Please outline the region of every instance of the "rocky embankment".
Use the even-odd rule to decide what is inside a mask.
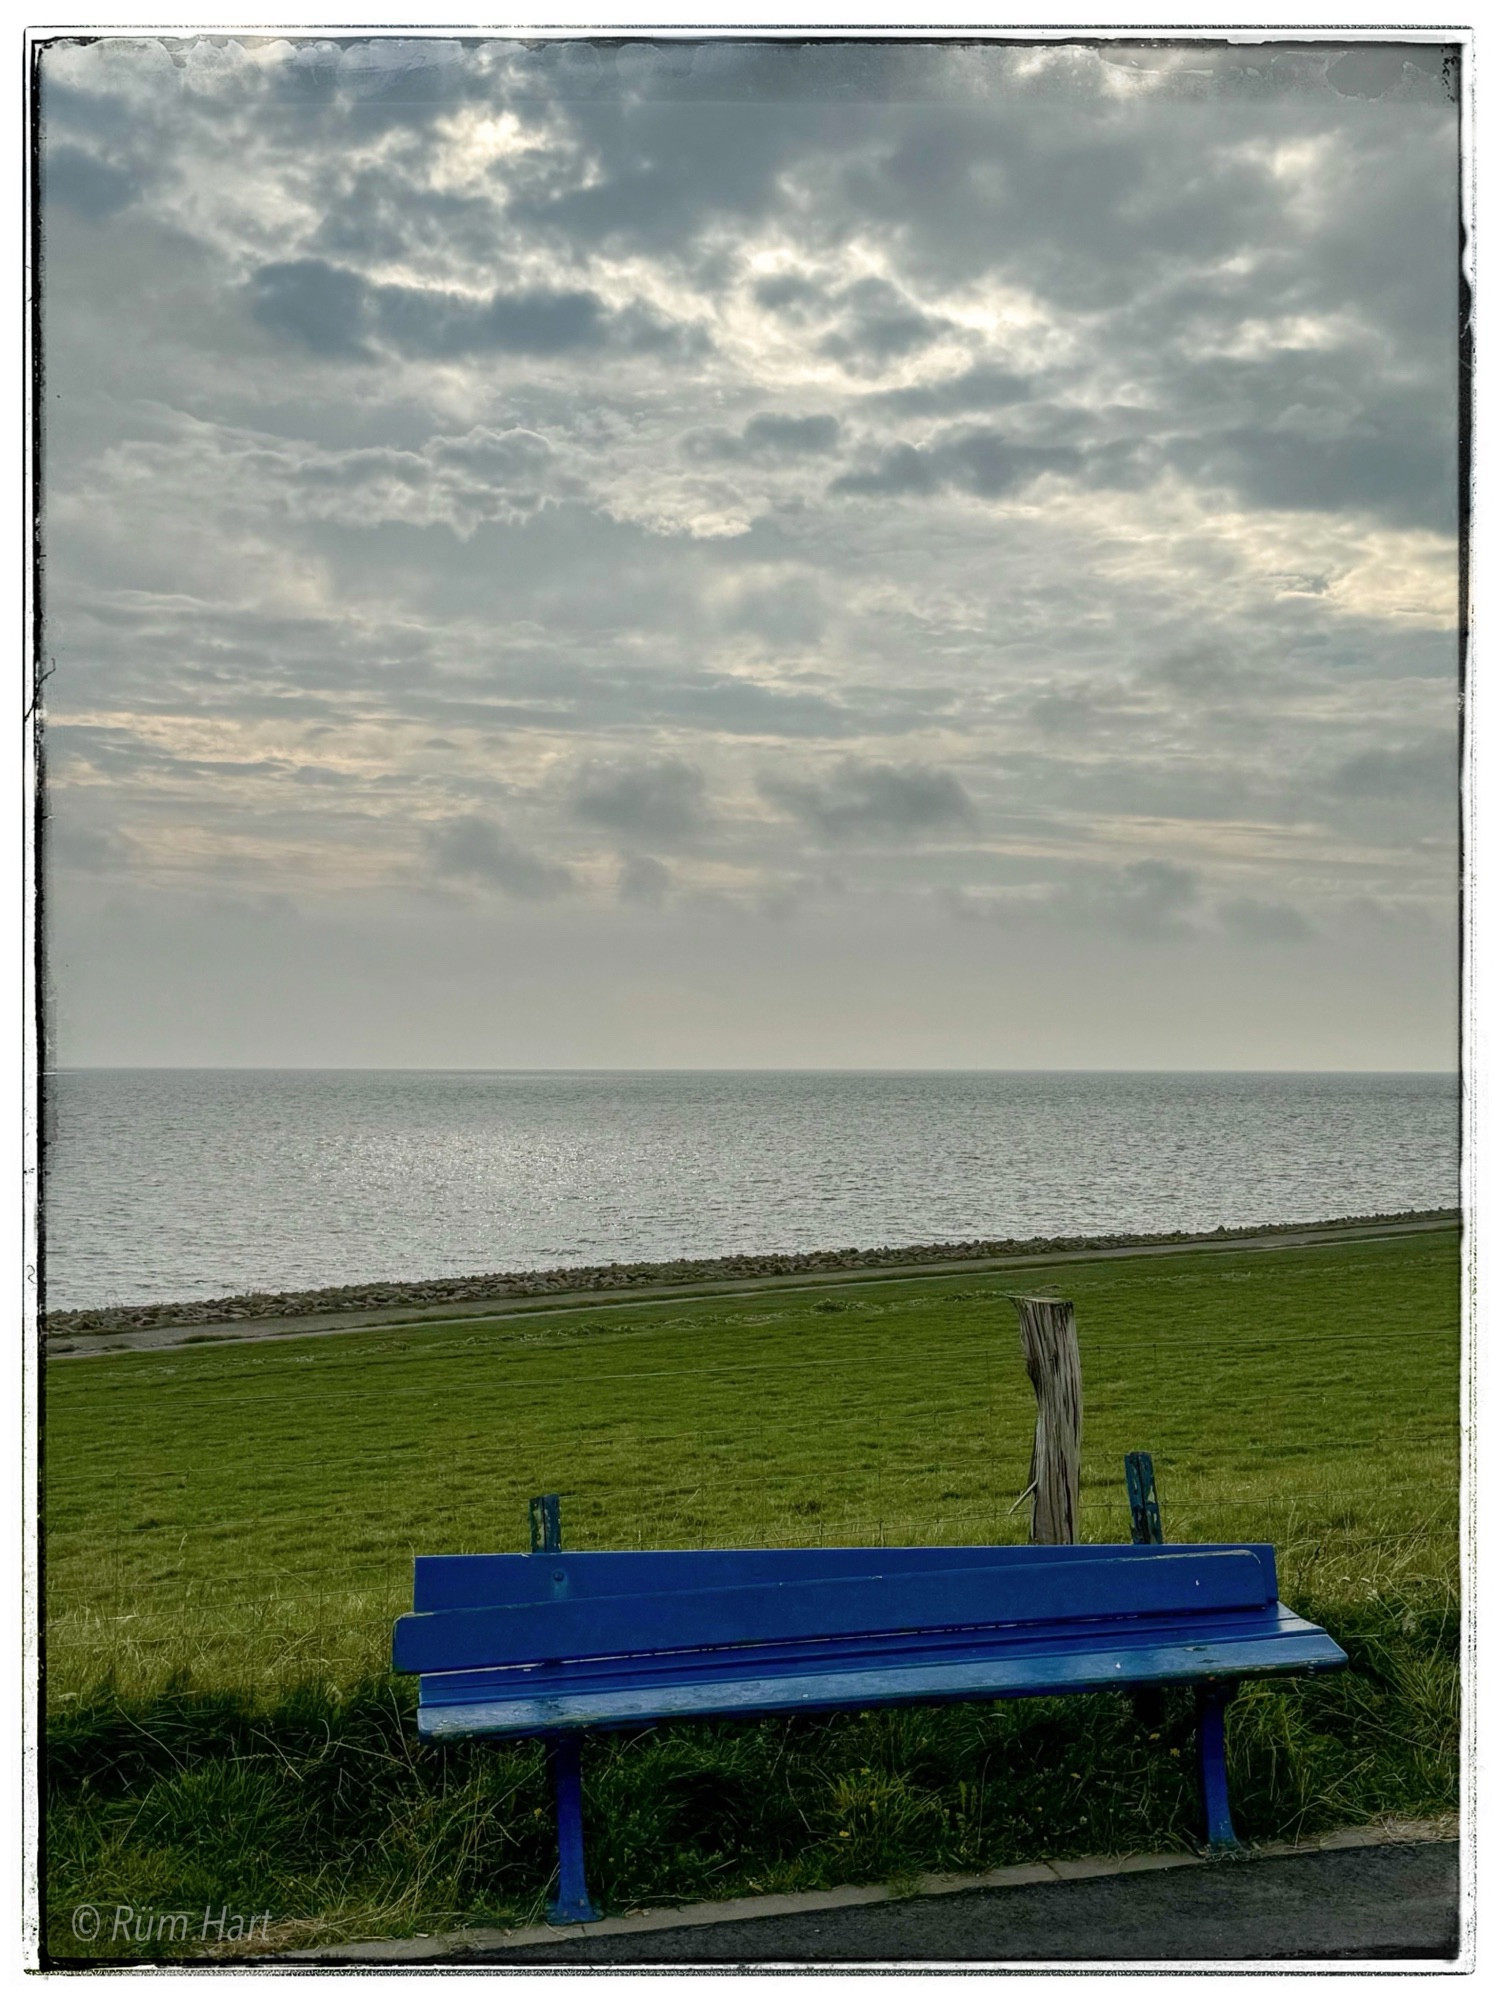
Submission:
[[[421,1310],[525,1297],[769,1278],[1118,1248],[1269,1237],[1355,1227],[1458,1218],[1454,1210],[1378,1214],[1333,1221],[1217,1229],[1207,1233],[1119,1234],[942,1242],[926,1245],[839,1249],[793,1254],[762,1254],[518,1271],[408,1283],[387,1282],[296,1291],[258,1292],[200,1300],[47,1312],[44,1325],[48,1335],[73,1337],[136,1330],[409,1308]]]

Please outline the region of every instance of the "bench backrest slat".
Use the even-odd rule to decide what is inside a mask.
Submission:
[[[1097,1563],[1147,1563],[1164,1555],[1180,1556],[1183,1546],[1103,1544],[1045,1547],[979,1544],[930,1547],[848,1547],[427,1555],[414,1558],[414,1612],[526,1604],[561,1598],[580,1599],[738,1586],[772,1582],[950,1571],[986,1566],[1021,1569],[1040,1561],[1092,1566]],[[1229,1549],[1251,1552],[1264,1568],[1267,1596],[1274,1598],[1277,1588],[1273,1547],[1267,1544],[1222,1545],[1200,1544],[1189,1547],[1194,1553]]]
[[[1148,1614],[1173,1614],[1263,1608],[1271,1598],[1263,1566],[1248,1547],[1216,1550],[1157,1548],[1154,1559],[1075,1560],[1034,1557],[1024,1562],[677,1590],[440,1611],[403,1617],[396,1625],[395,1667],[407,1671],[445,1671],[612,1655],[649,1654],[780,1641],[828,1640],[888,1632],[995,1626]]]

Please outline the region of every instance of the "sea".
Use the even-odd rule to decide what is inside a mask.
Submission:
[[[987,1239],[1212,1229],[1453,1206],[1459,1201],[1460,1084],[1452,1074],[1043,1072],[541,1072],[84,1069],[48,1075],[44,1092],[43,1185],[45,1301],[54,1310],[606,1263]]]

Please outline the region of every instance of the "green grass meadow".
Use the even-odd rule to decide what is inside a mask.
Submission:
[[[156,1939],[81,1946],[70,1927],[79,1903],[265,1912],[280,1945],[526,1920],[539,1914],[552,1859],[551,1811],[538,1745],[427,1747],[414,1737],[414,1686],[387,1673],[391,1620],[409,1604],[413,1553],[525,1549],[529,1495],[560,1490],[568,1548],[1022,1541],[1033,1407],[1005,1277],[969,1275],[608,1308],[358,1334],[53,1361],[43,1424],[48,1927],[53,1954],[159,1952]],[[1260,1838],[1456,1806],[1459,1675],[1459,1246],[1457,1230],[1313,1248],[1149,1256],[1048,1267],[1026,1288],[1076,1300],[1085,1393],[1082,1536],[1128,1538],[1122,1455],[1152,1452],[1168,1539],[1273,1541],[1285,1600],[1329,1628],[1354,1661],[1339,1677],[1246,1690],[1229,1718],[1239,1831]],[[593,1741],[584,1752],[592,1885],[606,1908],[890,1878],[1055,1855],[1180,1847],[1194,1834],[1190,1708],[1179,1698],[1144,1716],[1120,1697],[662,1728]]]

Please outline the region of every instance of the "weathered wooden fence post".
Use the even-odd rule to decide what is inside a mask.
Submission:
[[[1082,1383],[1073,1302],[1051,1298],[1013,1297],[1019,1316],[1023,1356],[1038,1402],[1030,1475],[1032,1499],[1030,1542],[1044,1544],[1076,1543],[1082,1412]]]

